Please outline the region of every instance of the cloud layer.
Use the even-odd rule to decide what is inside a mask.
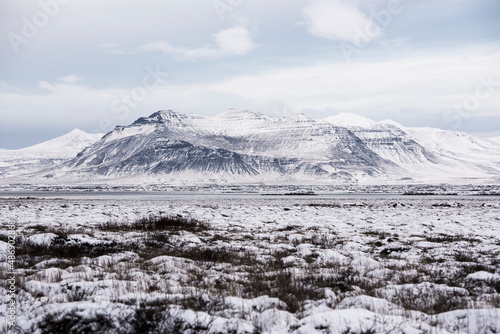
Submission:
[[[500,117],[499,85],[492,92],[481,89],[477,99],[476,90],[482,77],[499,82],[500,26],[500,2],[496,0],[394,0],[276,0],[270,1],[196,0],[174,1],[106,0],[67,1],[57,0],[27,1],[0,0],[0,36],[19,35],[23,42],[15,50],[6,37],[0,40],[0,148],[25,146],[66,133],[77,127],[87,131],[106,131],[118,124],[122,125],[160,109],[170,108],[189,113],[212,114],[231,108],[255,109],[276,116],[305,112],[312,116],[329,116],[341,111],[359,113],[377,120],[390,118],[405,124],[452,127],[457,124],[445,121],[461,117],[460,129],[488,133],[499,131],[492,120]],[[160,69],[162,79],[155,83],[148,69]],[[464,112],[454,106],[465,105],[472,109]],[[223,4],[224,14],[217,9],[213,4]]]
[[[456,58],[456,50],[403,57],[398,59],[351,64],[341,63],[324,63],[307,66],[279,68],[258,73],[202,83],[186,83],[164,82],[149,89],[142,98],[141,85],[124,89],[109,88],[97,89],[86,86],[81,80],[70,83],[61,80],[54,82],[40,81],[38,85],[42,92],[34,94],[12,92],[0,94],[2,105],[12,118],[28,118],[33,110],[44,110],[44,115],[65,115],[51,120],[54,124],[67,121],[67,117],[84,125],[85,130],[109,131],[115,124],[126,124],[141,116],[149,114],[158,109],[172,108],[184,112],[215,114],[231,107],[256,109],[277,116],[285,116],[294,113],[305,112],[314,116],[327,116],[341,111],[357,113],[379,120],[390,118],[403,122],[409,118],[405,114],[436,122],[435,126],[452,127],[453,124],[446,124],[446,117],[458,104],[467,117],[490,117],[498,114],[500,102],[500,70],[496,64],[500,63],[500,47],[494,52],[483,45],[476,45],[475,50]],[[113,102],[119,99],[125,101],[129,98],[134,102],[123,113],[113,109]],[[468,111],[464,107],[468,99],[480,96],[477,107]],[[489,88],[483,88],[477,93],[477,86],[484,81],[491,82]],[[102,119],[109,119],[107,126],[102,128]]]
[[[337,0],[316,0],[303,11],[306,18],[309,31],[312,35],[322,38],[340,41],[349,42],[358,46],[378,38],[382,35],[380,27],[375,23],[353,4],[349,2]]]
[[[205,59],[216,58],[226,56],[244,55],[250,52],[257,46],[253,41],[249,31],[244,27],[239,26],[220,31],[212,36],[215,42],[214,45],[195,48],[179,47],[173,46],[166,42],[152,42],[144,45],[139,48],[139,51],[152,52],[159,51],[165,54],[169,54],[183,57],[189,59]]]

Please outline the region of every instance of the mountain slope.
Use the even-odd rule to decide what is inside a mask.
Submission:
[[[440,162],[438,155],[427,149],[419,143],[411,136],[396,122],[383,122],[377,123],[362,116],[341,113],[342,114],[320,120],[328,123],[335,122],[338,124],[343,124],[365,143],[368,148],[384,159],[388,160],[401,167],[402,167],[413,175],[418,175],[418,171],[425,167],[434,168],[438,166]]]
[[[447,182],[443,180],[468,180],[479,179],[498,180],[500,173],[500,143],[492,139],[483,139],[460,132],[428,128],[410,128],[389,120],[376,123],[362,116],[344,114],[319,120],[311,119],[302,114],[287,118],[274,118],[254,111],[242,110],[230,110],[214,116],[187,115],[167,110],[155,112],[148,117],[141,117],[129,126],[119,126],[98,140],[99,135],[88,135],[76,129],[68,135],[25,149],[14,151],[0,150],[0,176],[13,176],[39,170],[23,179],[29,182],[36,178],[51,179],[55,182],[81,180],[113,180],[119,178],[133,182],[147,179],[188,182],[199,180],[214,182],[230,181],[239,182],[308,182],[312,181],[343,182],[398,182],[402,179],[427,182]]]
[[[496,177],[500,176],[500,143],[493,140],[480,138],[461,132],[431,128],[406,127],[392,120],[387,120],[377,123],[371,122],[363,117],[349,117],[342,115],[327,118],[323,121],[336,121],[335,117],[339,119],[346,118],[352,122],[344,122],[345,126],[365,142],[368,147],[383,158],[391,161],[403,168],[410,174],[419,179],[432,178],[448,178],[452,177],[467,178]]]
[[[408,133],[393,125],[384,123],[380,124],[376,124],[367,129],[357,128],[352,131],[361,139],[375,152],[384,158],[392,161],[401,166],[420,164],[424,163],[437,164],[439,159],[435,154],[425,148],[417,142]]]
[[[57,165],[69,159],[74,157],[85,148],[93,144],[101,138],[104,134],[88,134],[78,129],[75,129],[69,133],[51,140],[29,147],[17,150],[8,150],[0,149],[0,177],[12,176],[32,172]]]
[[[487,138],[487,139],[496,143],[500,143],[500,136],[496,136],[498,137],[491,137]]]
[[[141,118],[129,126],[117,128],[103,137],[99,142],[79,153],[77,157],[62,165],[64,172],[109,177],[132,175],[165,175],[187,172],[209,177],[239,178],[257,176],[261,179],[296,178],[354,179],[358,177],[379,176],[389,171],[394,174],[399,168],[370,150],[355,134],[347,129],[322,122],[317,122],[302,115],[291,118],[272,118],[256,112],[231,110],[212,117],[193,115],[186,115],[169,110],[157,112],[148,117]],[[59,175],[60,171],[55,170],[53,174]]]
[[[492,174],[500,175],[500,144],[490,140],[477,137],[462,132],[421,127],[406,128],[406,131],[420,143],[427,148],[437,153],[441,158],[444,165],[454,166],[454,167],[472,175],[484,173],[484,172]]]

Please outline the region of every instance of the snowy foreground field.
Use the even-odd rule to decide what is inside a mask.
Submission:
[[[15,222],[17,235],[16,246],[17,330],[12,332],[37,333],[500,333],[500,201],[490,198],[446,198],[426,197],[325,199],[312,197],[282,198],[263,196],[251,199],[171,199],[167,200],[55,199],[0,199],[0,250],[2,283],[10,277],[7,256],[7,224]],[[0,309],[0,332],[7,333],[7,301],[5,297]],[[7,295],[6,282],[0,288],[2,297]]]

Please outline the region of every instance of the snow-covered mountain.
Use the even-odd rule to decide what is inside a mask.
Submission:
[[[129,126],[118,126],[92,145],[99,135],[89,135],[77,131],[56,139],[21,151],[25,158],[11,160],[10,166],[4,167],[12,175],[34,169],[12,168],[14,160],[19,167],[32,158],[44,171],[31,175],[56,180],[119,179],[121,177],[127,180],[151,178],[155,180],[226,180],[240,182],[388,182],[411,179],[415,181],[435,182],[441,180],[460,179],[466,182],[477,178],[494,180],[500,177],[500,143],[492,139],[482,139],[461,132],[434,129],[405,127],[394,121],[377,122],[358,115],[344,113],[315,121],[302,114],[287,118],[273,118],[254,111],[230,110],[214,116],[188,115],[169,110],[159,111],[148,117],[141,117]],[[61,163],[52,168],[46,168],[57,163]],[[77,149],[84,149],[76,155]]]
[[[455,169],[460,169],[466,173],[473,174],[482,174],[482,172],[499,175],[500,165],[500,143],[486,139],[469,135],[469,134],[462,132],[447,130],[443,130],[432,128],[406,128],[407,132],[425,147],[435,152],[441,156],[443,165],[455,166]]]
[[[420,144],[404,130],[394,125],[387,123],[381,123],[379,124],[374,124],[368,128],[354,127],[351,130],[361,139],[367,144],[369,148],[384,158],[392,161],[401,166],[428,164],[439,164],[439,158]]]
[[[13,150],[0,149],[0,177],[11,176],[32,172],[57,165],[69,159],[73,158],[81,151],[88,146],[92,145],[101,138],[104,134],[88,134],[78,129],[75,129],[69,133],[51,140],[32,146],[23,149]]]
[[[349,113],[343,112],[337,115],[328,117],[323,119],[324,121],[338,126],[349,127],[354,127],[369,128],[375,125],[377,123],[370,119],[360,115]]]
[[[348,124],[347,127],[367,144],[371,149],[382,157],[395,163],[417,178],[448,178],[452,177],[465,178],[478,178],[490,176],[496,177],[500,176],[500,142],[491,138],[487,139],[473,136],[463,132],[419,127],[406,127],[392,120],[387,120],[376,122],[362,116],[353,117],[349,114],[341,114],[332,118],[326,118],[325,121]]]
[[[487,139],[496,143],[500,143],[500,136],[496,136],[498,137],[491,137],[487,138]]]
[[[242,179],[267,181],[272,180],[307,179],[353,180],[362,177],[381,177],[389,171],[393,173],[402,172],[396,165],[373,152],[350,130],[324,122],[318,122],[303,115],[287,118],[272,118],[257,112],[230,110],[212,117],[193,115],[186,115],[169,110],[157,112],[148,117],[141,118],[129,126],[117,128],[103,137],[99,142],[79,153],[77,157],[63,164],[61,168],[55,169],[51,176],[59,176],[63,173],[90,175],[104,177],[115,177],[131,175],[203,175],[210,178]]]

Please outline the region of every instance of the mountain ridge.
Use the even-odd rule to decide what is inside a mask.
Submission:
[[[316,120],[301,114],[290,117],[271,117],[256,111],[231,109],[214,116],[206,116],[180,113],[172,110],[160,110],[146,117],[141,117],[128,126],[118,126],[93,144],[83,149],[75,156],[34,174],[38,178],[49,178],[54,180],[85,179],[106,179],[111,180],[123,177],[148,177],[173,180],[176,176],[223,181],[293,182],[300,180],[342,182],[367,182],[434,179],[445,178],[497,178],[500,174],[500,144],[492,140],[471,136],[465,133],[437,129],[405,127],[391,121],[375,122],[363,116],[344,113],[333,117]]]
[[[0,177],[13,176],[32,172],[43,169],[52,167],[74,157],[86,147],[93,144],[101,138],[104,134],[89,134],[79,129],[75,129],[70,132],[61,136],[27,147],[15,150],[0,149]]]
[[[333,178],[354,173],[370,175],[379,175],[388,169],[398,169],[391,162],[381,158],[368,149],[365,144],[348,129],[314,121],[305,117],[276,119],[257,112],[231,110],[215,116],[191,116],[168,110],[155,112],[148,117],[141,117],[129,126],[117,127],[103,137],[101,141],[79,153],[76,158],[62,165],[65,169],[83,173],[97,174],[105,177],[132,174],[168,174],[185,171],[205,173],[209,172],[244,176],[269,174],[286,176],[291,174],[308,175],[314,178],[327,176]]]

